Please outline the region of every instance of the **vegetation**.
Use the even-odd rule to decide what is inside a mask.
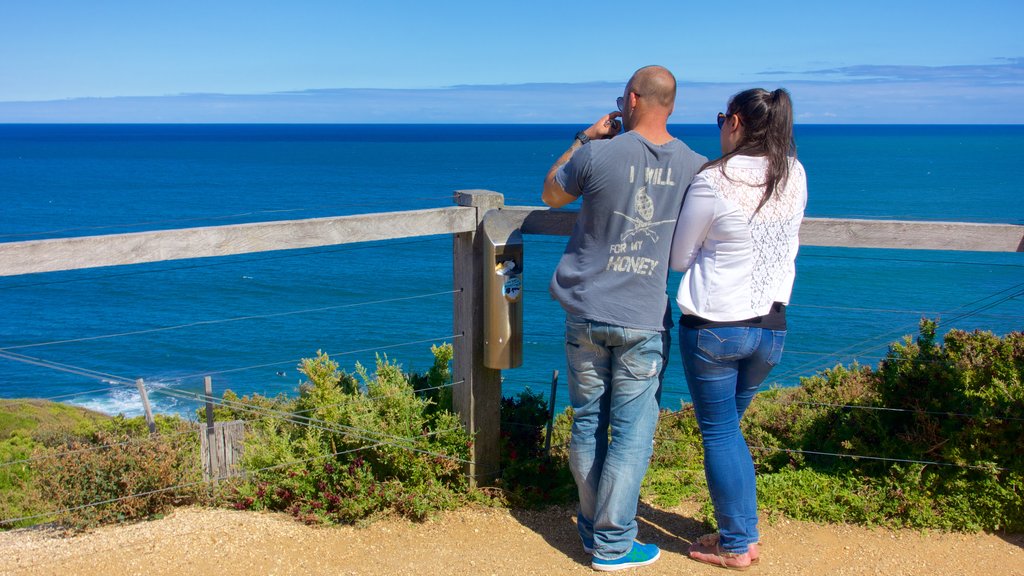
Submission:
[[[941,344],[936,339],[937,324],[922,320],[919,337],[893,344],[877,370],[862,366],[836,367],[802,380],[801,386],[760,393],[742,422],[758,471],[759,506],[767,514],[782,513],[791,518],[876,525],[973,531],[992,530],[1024,531],[1024,398],[1024,333],[1012,333],[1002,338],[987,332],[949,331]],[[667,504],[705,491],[698,432],[690,409],[662,419],[658,435],[662,439],[645,484],[647,496]],[[708,503],[703,503],[707,522],[713,524]]]
[[[150,434],[142,418],[127,419],[120,417],[109,420],[109,425],[84,438],[71,439],[59,445],[38,449],[33,454],[36,483],[50,510],[58,510],[53,519],[71,529],[86,529],[113,522],[151,518],[169,511],[175,504],[195,503],[204,492],[201,488],[202,472],[199,466],[198,437],[193,426],[179,418],[159,417],[158,434]]]
[[[556,417],[550,451],[544,450],[548,408],[542,395],[527,390],[502,402],[501,473],[497,490],[471,491],[463,470],[473,442],[451,410],[451,346],[434,347],[435,365],[425,374],[407,374],[387,356],[377,358],[373,374],[357,363],[351,375],[322,352],[299,365],[306,378],[295,397],[225,394],[215,411],[217,420],[246,420],[247,433],[241,477],[213,488],[202,480],[194,425],[176,417],[158,417],[160,433],[151,437],[141,418],[111,418],[52,403],[9,401],[0,405],[0,519],[42,515],[21,524],[55,520],[72,528],[157,516],[176,504],[218,501],[242,509],[284,511],[307,523],[353,523],[392,513],[415,519],[476,500],[526,507],[574,502],[575,488],[566,460],[572,409]],[[760,508],[766,516],[919,528],[1024,531],[1024,351],[1024,334],[1013,333],[1001,338],[986,332],[950,331],[940,343],[935,322],[922,321],[919,335],[894,344],[878,367],[838,366],[802,380],[801,386],[759,393],[742,423],[757,466]],[[704,521],[714,524],[704,478],[700,434],[690,405],[662,414],[642,496],[666,507],[688,500],[700,502]]]
[[[571,425],[571,411],[560,415],[553,429],[550,452],[546,450],[546,430],[550,415],[544,396],[527,389],[516,396],[503,398],[501,405],[501,476],[498,482],[506,502],[514,506],[531,507],[545,505],[570,503],[576,499],[576,489],[568,464],[567,455],[569,432]]]
[[[178,418],[157,416],[159,435],[150,436],[143,418],[110,417],[81,408],[39,400],[5,400],[0,403],[0,519],[26,518],[22,521],[3,524],[2,529],[54,521],[73,529],[83,529],[112,521],[153,516],[166,511],[170,506],[190,498],[187,491],[161,491],[141,497],[118,500],[121,496],[153,491],[185,482],[198,457],[194,434],[184,434],[188,426]],[[87,506],[91,503],[116,500],[103,507]]]
[[[40,493],[32,463],[33,455],[48,444],[56,444],[67,438],[89,434],[99,429],[108,418],[104,415],[79,408],[40,400],[18,399],[14,400],[0,400],[0,519],[10,519],[31,516],[50,509]],[[37,523],[36,519],[0,526],[0,529]]]
[[[12,400],[0,400],[0,442],[17,436],[33,437],[43,440],[68,436],[81,436],[94,432],[103,426],[110,418],[102,414],[78,407],[36,399],[16,399]]]
[[[776,393],[781,402],[762,403],[761,414],[752,421],[759,423],[766,450],[759,459],[764,469],[780,476],[761,486],[765,504],[797,518],[809,515],[824,520],[845,520],[876,524],[966,530],[1024,530],[1024,430],[1024,333],[1012,333],[1001,339],[988,332],[949,331],[942,344],[936,342],[936,323],[924,320],[916,342],[909,338],[892,346],[876,372],[866,368],[834,369],[805,380],[801,389]],[[840,494],[852,501],[848,511],[815,511],[824,507],[813,498],[793,500],[772,485],[781,487],[793,471],[801,471],[804,480],[831,490],[843,485],[855,487]],[[770,451],[784,445],[798,446],[801,450],[872,456],[886,460],[806,456]],[[843,407],[891,407],[898,411]],[[809,495],[823,493],[812,486]],[[787,432],[780,422],[791,422]]]
[[[468,501],[467,480],[463,470],[472,443],[457,417],[435,400],[447,396],[436,387],[451,380],[448,367],[452,352],[448,345],[434,349],[435,364],[425,377],[412,378],[421,389],[432,389],[419,395],[398,364],[378,355],[373,376],[357,363],[354,376],[338,370],[338,364],[322,353],[301,363],[300,370],[309,380],[300,387],[298,398],[227,397],[231,417],[250,421],[243,464],[249,479],[235,486],[234,505],[240,509],[264,509],[285,511],[308,523],[336,522],[353,523],[388,511],[419,520],[432,512],[462,505]]]

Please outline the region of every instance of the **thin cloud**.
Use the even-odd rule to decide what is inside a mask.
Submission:
[[[954,82],[976,82],[990,84],[1024,83],[1024,58],[999,58],[999,63],[978,65],[922,66],[900,65],[859,65],[806,71],[801,73],[812,76],[827,77],[831,76],[847,79],[874,81],[929,82],[939,81]],[[783,72],[774,71],[768,74],[782,74]]]
[[[401,123],[587,124],[614,109],[616,97],[621,95],[622,83],[593,82],[576,84],[550,83],[492,85],[469,85],[424,89],[315,89],[263,94],[189,94],[153,97],[82,98],[39,102],[0,102],[0,122],[33,123]],[[797,122],[839,124],[931,124],[1024,123],[1024,109],[1016,105],[1024,99],[1024,81],[965,81],[966,67],[941,67],[946,73],[930,69],[931,77],[900,67],[870,67],[862,66],[800,79],[768,79],[759,86],[770,90],[782,86],[792,93]],[[673,124],[711,124],[733,94],[754,86],[750,83],[680,82]],[[1024,59],[1014,58],[1001,63],[1002,67],[1016,70],[1018,79]],[[857,75],[875,73],[869,80]],[[984,67],[992,77],[993,67]]]

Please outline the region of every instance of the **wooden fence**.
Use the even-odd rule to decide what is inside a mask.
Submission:
[[[6,276],[192,258],[223,256],[266,251],[295,249],[451,233],[453,240],[453,319],[455,339],[453,403],[467,429],[477,435],[467,472],[474,483],[487,483],[498,473],[500,421],[501,371],[483,366],[483,269],[480,225],[485,214],[493,210],[524,234],[568,236],[577,217],[577,211],[505,206],[501,193],[483,190],[468,190],[455,192],[455,206],[445,208],[110,235],[0,243],[0,276]],[[1024,226],[968,223],[806,218],[801,228],[801,245],[876,248],[1024,252]],[[224,462],[235,457],[225,453]]]
[[[241,475],[240,463],[243,452],[243,446],[245,431],[245,421],[231,421],[229,422],[215,422],[212,426],[200,425],[199,435],[201,444],[201,461],[203,465],[203,474],[204,480],[219,480]]]

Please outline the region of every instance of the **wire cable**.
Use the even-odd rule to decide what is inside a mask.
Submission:
[[[249,315],[222,319],[198,321],[189,323],[155,328],[86,337],[0,347],[0,351],[6,351],[36,347],[91,341],[104,339],[153,333],[242,321],[273,318],[302,314],[318,313],[327,311],[390,303],[457,293],[456,289],[404,297],[399,297],[370,301],[281,312],[259,315]]]
[[[1008,416],[986,416],[953,412],[886,407],[882,406],[858,405],[787,400],[772,398],[764,398],[764,401],[773,402],[784,405],[792,404],[845,409],[859,409],[864,410],[922,414],[981,420],[996,420],[1014,422],[1024,422],[1024,418]]]
[[[134,381],[127,378],[89,369],[37,358],[13,352],[9,352],[0,350],[0,357],[19,362],[38,366],[108,382],[134,385]]]
[[[452,388],[459,384],[464,384],[466,380],[461,380],[457,382],[453,382],[431,387],[417,389],[413,389],[412,392],[417,395],[427,392],[448,388]],[[367,396],[367,400],[375,401],[393,397],[403,392],[399,390],[389,394],[383,394],[375,396]],[[328,405],[325,407],[331,407],[339,405],[335,404],[333,405]],[[305,411],[295,412],[300,413]]]
[[[399,343],[395,344],[367,348],[343,352],[331,353],[327,355],[331,356],[342,356],[363,353],[412,345],[416,344],[429,343],[458,338],[463,336],[460,334]],[[293,359],[289,360],[281,361],[216,371],[201,372],[177,378],[178,381],[182,380],[206,376],[210,376],[237,372],[288,364],[293,364],[301,361],[303,359]],[[4,353],[0,351],[0,356]]]
[[[834,453],[818,451],[803,450],[758,446],[748,446],[752,450],[757,450],[786,453],[859,459],[890,462],[928,465],[966,469],[1008,471],[1008,468],[990,466],[964,465],[945,462],[929,461],[905,458],[896,458],[854,454]],[[687,440],[680,438],[676,439],[670,438],[662,438],[663,441],[670,443],[680,443]]]
[[[750,446],[750,449],[776,452],[822,456],[859,459],[890,462],[928,465],[966,469],[1005,471],[1010,470],[1007,468],[991,466],[965,465],[943,462],[898,458],[872,456],[868,455],[849,454],[779,448],[758,446]]]
[[[831,357],[840,357],[844,355],[851,355],[866,354],[881,347],[888,346],[895,333],[903,333],[917,326],[917,323],[906,325],[863,340],[845,347],[833,353]],[[983,305],[973,310],[963,313],[947,322],[951,323],[967,317],[972,313],[983,311],[1016,297],[1024,293],[1020,288],[1024,287],[1024,283],[1020,283],[968,303],[954,309],[952,313],[977,305],[985,301],[1015,290],[1020,291],[987,305]],[[791,369],[781,375],[775,377],[776,380],[783,380],[804,373],[813,366],[820,365],[816,362],[808,362]],[[861,347],[869,344],[875,344],[865,350]],[[881,340],[885,343],[879,345],[875,343]],[[861,352],[852,352],[860,348]],[[822,367],[814,370],[817,371],[825,367]]]
[[[102,388],[87,390],[47,397],[39,398],[14,399],[6,400],[7,404],[28,404],[39,401],[54,401],[89,394],[93,394],[125,389],[123,385],[117,385]]]
[[[376,437],[371,437],[375,434],[399,442],[415,443],[418,438],[407,438],[330,422],[306,416],[296,417],[293,413],[262,407],[253,407],[243,403],[221,399],[217,400],[205,395],[163,389],[155,392],[165,395],[199,399],[223,406],[259,413],[267,413],[277,415],[283,420],[299,425],[314,428],[333,433],[342,434],[366,441],[373,442],[380,442],[393,447],[436,457],[465,462],[461,459],[408,446],[385,442]],[[451,429],[430,433],[435,434],[452,431]],[[370,437],[358,435],[360,434],[371,434]]]
[[[857,312],[883,313],[904,314],[913,314],[921,316],[942,316],[953,313],[948,311],[929,311],[881,308],[855,307],[832,306],[801,304],[791,304],[786,307],[787,313],[795,309],[827,310]],[[1016,315],[1011,315],[1007,316],[996,316],[1002,318],[1024,318],[1024,316]]]

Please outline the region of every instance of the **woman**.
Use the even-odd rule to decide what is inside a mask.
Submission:
[[[702,537],[690,547],[689,556],[695,560],[734,569],[744,569],[759,560],[755,474],[751,456],[738,423],[763,380],[781,358],[786,331],[785,311],[794,279],[799,230],[806,202],[806,177],[802,165],[796,160],[790,95],[784,90],[751,89],[732,96],[726,113],[718,115],[722,157],[706,164],[691,183],[677,223],[670,261],[672,269],[685,272],[676,297],[682,313],[680,321],[680,345],[687,382],[702,435],[706,477],[720,532]]]

